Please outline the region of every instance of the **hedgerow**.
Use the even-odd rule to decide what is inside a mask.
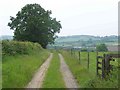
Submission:
[[[5,55],[10,55],[23,54],[28,54],[34,50],[42,50],[42,49],[41,45],[37,43],[27,42],[15,41],[3,40],[2,43],[2,53],[3,57]]]

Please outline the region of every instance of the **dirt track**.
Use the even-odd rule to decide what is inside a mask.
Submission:
[[[44,62],[35,74],[32,79],[29,83],[26,88],[30,89],[31,88],[37,88],[35,89],[39,88],[42,88],[42,84],[47,70],[48,70],[50,63],[51,59],[52,61],[53,54],[51,53],[47,60]],[[59,56],[61,67],[60,65],[60,70],[62,74],[65,84],[66,88],[78,88],[78,84],[77,84],[75,79],[74,78],[74,77],[69,69],[69,68],[65,62],[63,56],[60,54],[58,54]]]
[[[61,65],[60,70],[62,74],[65,84],[66,88],[78,88],[78,83],[77,85],[76,81],[73,76],[70,70],[69,69],[68,65],[66,64],[62,55],[60,53],[59,56]]]
[[[26,88],[41,88],[43,80],[44,80],[45,74],[49,66],[51,60],[52,60],[53,55],[52,52],[46,61],[45,61],[35,74],[32,79],[29,83]]]

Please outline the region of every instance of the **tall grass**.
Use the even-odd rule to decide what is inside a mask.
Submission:
[[[10,41],[6,41],[2,43],[3,47],[3,51],[2,66],[2,87],[5,88],[22,88],[26,86],[32,78],[32,77],[36,71],[40,66],[47,58],[49,54],[49,52],[41,48],[42,47],[38,44],[29,42],[24,42]]]
[[[0,57],[0,89],[2,89],[2,62]]]
[[[2,66],[2,87],[5,88],[20,88],[25,87],[32,78],[32,77],[36,71],[40,66],[47,58],[48,56],[48,52],[47,52],[43,50],[41,52],[37,52],[33,54],[27,55],[20,55],[22,56],[18,55],[13,57],[14,56],[6,56],[3,61]]]
[[[2,43],[0,39],[0,89],[2,89]]]

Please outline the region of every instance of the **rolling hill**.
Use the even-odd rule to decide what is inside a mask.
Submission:
[[[59,37],[55,40],[55,44],[53,45],[58,46],[74,46],[89,47],[93,47],[97,45],[97,44],[104,43],[107,45],[114,45],[118,44],[118,36],[113,35],[109,36],[106,36],[102,37],[98,36],[84,35],[75,35],[73,36],[69,36]]]
[[[55,44],[54,42],[53,46],[75,46],[79,47],[77,46],[82,47],[93,47],[97,45],[97,44],[104,43],[107,45],[114,45],[118,44],[118,40],[119,36],[115,36],[115,35],[100,37],[100,36],[84,35],[75,35],[71,36],[62,36],[55,39]],[[1,36],[0,35],[0,40],[12,40],[13,38],[13,36],[5,35]]]

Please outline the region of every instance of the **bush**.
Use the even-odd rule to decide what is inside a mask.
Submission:
[[[31,51],[36,50],[41,50],[42,49],[41,45],[37,43],[27,42],[13,41],[3,40],[2,43],[2,55],[10,55],[23,54],[29,54]]]
[[[101,52],[104,51],[108,51],[107,46],[105,44],[101,44],[96,46],[96,50]]]
[[[81,52],[87,52],[88,51],[87,48],[83,48],[82,47]]]

